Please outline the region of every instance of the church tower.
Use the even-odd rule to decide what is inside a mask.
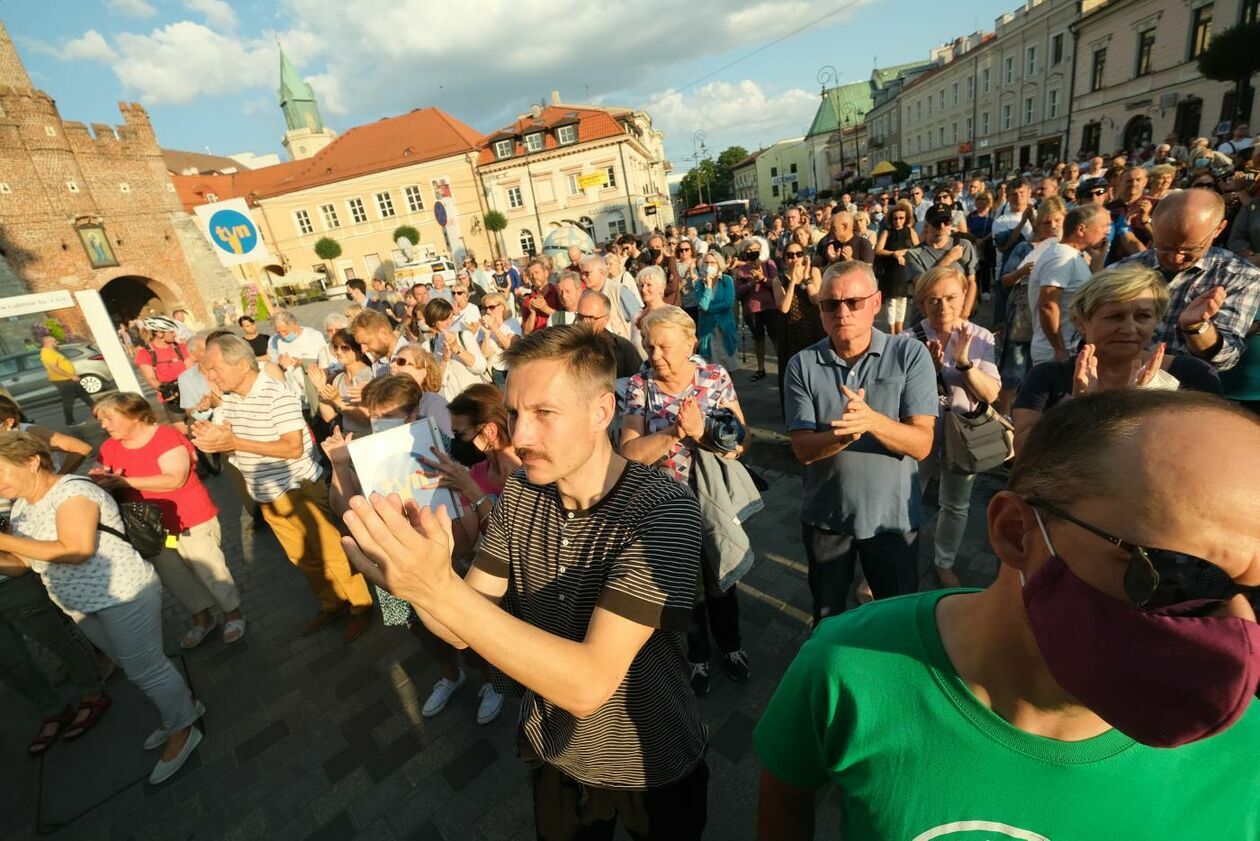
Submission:
[[[25,69],[10,37],[2,22],[0,22],[0,87],[9,87],[21,90],[28,90],[34,88],[31,80]]]
[[[300,76],[280,48],[280,72],[279,103],[286,120],[286,130],[282,143],[291,160],[310,158],[330,143],[337,134],[324,126],[312,88]]]

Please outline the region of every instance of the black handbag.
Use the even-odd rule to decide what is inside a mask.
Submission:
[[[165,547],[168,533],[162,521],[161,510],[156,503],[140,501],[141,502],[117,502],[123,525],[122,532],[98,521],[98,531],[115,536],[132,546],[142,558],[149,559],[160,553]]]

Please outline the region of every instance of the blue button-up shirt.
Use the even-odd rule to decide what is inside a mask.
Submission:
[[[851,365],[836,354],[829,337],[805,349],[790,359],[785,377],[785,399],[788,430],[829,431],[831,421],[841,419],[848,401],[841,392],[842,384],[854,392],[865,387],[865,400],[872,409],[900,422],[913,416],[937,417],[939,403],[934,366],[924,344],[915,340],[894,338],[875,329],[868,351]],[[801,518],[805,524],[864,540],[882,532],[904,532],[919,528],[924,518],[916,460],[908,456],[891,452],[868,432],[840,453],[805,466]]]
[[[1211,321],[1223,340],[1220,348],[1215,355],[1204,359],[1221,371],[1234,367],[1238,362],[1246,345],[1247,334],[1260,308],[1260,269],[1227,250],[1213,246],[1199,260],[1176,275],[1167,283],[1172,305],[1152,340],[1165,343],[1170,351],[1189,353],[1185,338],[1178,327],[1178,317],[1196,297],[1216,286],[1223,286],[1226,292],[1226,301]],[[1118,265],[1135,263],[1163,272],[1153,248],[1121,261]]]

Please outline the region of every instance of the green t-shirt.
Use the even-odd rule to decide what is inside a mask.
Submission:
[[[843,790],[842,823],[844,841],[879,839],[902,841],[996,841],[1013,838],[1028,841],[1190,841],[1194,839],[1260,839],[1260,705],[1254,703],[1238,723],[1215,737],[1171,750],[1146,747],[1113,730],[1081,742],[1063,742],[1019,731],[977,700],[948,660],[935,620],[935,606],[948,590],[878,601],[823,622],[791,664],[755,731],[755,748],[766,770],[790,786],[815,789],[831,779]]]

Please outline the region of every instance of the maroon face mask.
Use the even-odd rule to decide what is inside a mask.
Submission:
[[[1084,705],[1133,740],[1155,747],[1174,747],[1212,736],[1234,725],[1260,690],[1260,625],[1239,617],[1216,618],[1186,615],[1203,604],[1189,603],[1151,612],[1141,610],[1128,601],[1106,595],[1077,577],[1054,551],[1038,512],[1034,511],[1051,556],[1023,588],[1023,600],[1036,643],[1055,681]]]

